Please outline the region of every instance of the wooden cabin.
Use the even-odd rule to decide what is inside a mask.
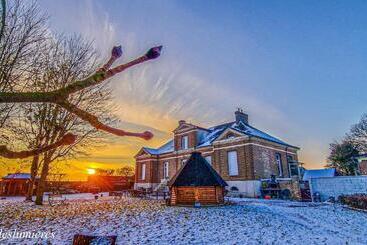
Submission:
[[[170,189],[170,205],[193,205],[197,204],[204,205],[216,205],[224,203],[224,189],[227,184],[221,177],[199,152],[193,152],[188,160],[178,171],[174,177],[169,181],[168,185]]]

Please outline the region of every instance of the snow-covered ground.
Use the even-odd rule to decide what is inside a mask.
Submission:
[[[52,244],[71,244],[73,235],[79,233],[105,235],[118,235],[118,244],[367,244],[367,213],[349,210],[337,205],[317,204],[282,201],[250,199],[231,199],[237,204],[218,207],[198,208],[166,207],[162,201],[135,199],[131,198],[114,199],[106,196],[93,201],[94,195],[80,195],[69,196],[66,205],[37,207],[30,203],[23,202],[19,199],[0,200],[0,231],[4,233],[13,231],[52,232],[56,238],[48,240]],[[47,244],[46,240],[18,239],[2,239],[0,244]]]

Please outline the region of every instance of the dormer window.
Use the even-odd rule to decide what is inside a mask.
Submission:
[[[188,136],[183,136],[181,139],[181,148],[184,149],[188,149],[189,148],[188,145]]]

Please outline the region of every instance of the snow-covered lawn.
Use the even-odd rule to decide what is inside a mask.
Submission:
[[[80,233],[106,235],[118,235],[118,244],[284,244],[367,244],[367,213],[349,210],[337,205],[312,204],[284,201],[275,201],[252,199],[233,199],[237,204],[219,207],[202,208],[166,207],[162,201],[135,199],[131,198],[115,199],[111,197],[103,197],[95,202],[91,194],[89,199],[82,195],[80,201],[70,198],[65,205],[52,207],[48,206],[40,207],[14,199],[9,201],[0,200],[0,229],[3,233],[17,229],[17,231],[33,231],[54,232],[55,238],[48,241],[52,244],[71,244],[73,234]],[[0,240],[0,244],[31,244],[40,243],[47,244],[45,240],[41,241],[26,239]]]

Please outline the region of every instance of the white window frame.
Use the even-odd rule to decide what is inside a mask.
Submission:
[[[141,179],[144,180],[145,180],[146,176],[146,165],[144,162],[141,166]]]
[[[238,164],[238,160],[237,151],[228,151],[227,154],[228,173],[229,176],[238,176],[239,174]]]
[[[279,177],[282,177],[283,175],[283,169],[281,155],[280,153],[276,153],[275,156],[276,162],[278,166],[278,171]]]
[[[170,178],[169,177],[169,162],[164,162],[163,171],[163,177],[166,179]]]
[[[213,156],[209,155],[205,157],[205,159],[211,166],[212,164],[212,157]]]
[[[187,159],[182,159],[181,162],[181,166],[183,166],[187,161]]]
[[[188,148],[189,142],[189,140],[187,135],[183,136],[182,135],[181,142],[181,148],[184,149],[188,149],[189,147]]]

